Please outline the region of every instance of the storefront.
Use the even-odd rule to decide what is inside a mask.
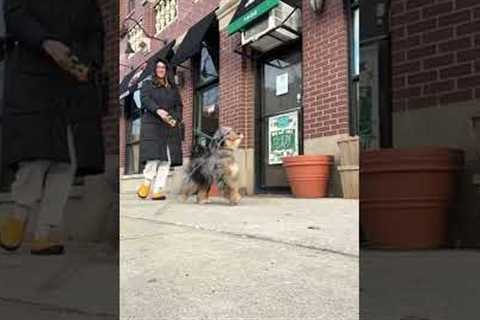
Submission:
[[[219,126],[229,126],[244,134],[245,138],[236,155],[242,171],[242,191],[248,194],[267,192],[288,192],[288,184],[282,165],[281,158],[286,155],[311,154],[329,154],[338,156],[337,140],[356,133],[358,72],[358,51],[353,40],[358,38],[358,28],[353,27],[355,23],[350,1],[345,1],[257,0],[225,0],[177,37],[170,62],[176,69],[175,80],[181,91],[184,107],[185,138],[184,143],[184,156],[188,155],[193,143],[205,144]],[[126,173],[138,173],[138,164],[130,165],[139,158],[131,147],[124,167]],[[342,196],[339,178],[334,167],[331,195]],[[138,120],[134,120],[135,109],[129,116],[130,137],[138,137]],[[127,103],[134,100],[131,93],[122,99]],[[126,76],[124,81],[135,79],[135,69],[129,80]]]

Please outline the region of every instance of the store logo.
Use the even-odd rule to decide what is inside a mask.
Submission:
[[[256,9],[251,12],[249,12],[246,16],[245,14],[244,20],[247,21],[251,20],[257,16],[258,14],[258,10]]]

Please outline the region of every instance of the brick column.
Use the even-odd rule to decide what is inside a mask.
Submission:
[[[347,134],[348,130],[348,47],[347,21],[345,15],[342,1],[327,1],[324,10],[321,14],[317,14],[312,11],[308,1],[303,0],[303,73],[304,95],[303,99],[304,113],[304,134],[306,140],[314,138]]]
[[[255,71],[252,62],[246,58],[234,52],[239,43],[239,34],[234,35],[229,37],[225,31],[222,31],[220,35],[220,125],[232,127],[244,134],[245,139],[241,147],[250,148],[254,147],[254,136],[255,102],[254,98],[255,94]]]

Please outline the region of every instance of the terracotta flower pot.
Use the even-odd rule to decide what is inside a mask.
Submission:
[[[360,158],[360,221],[368,240],[372,247],[383,248],[408,249],[429,249],[441,247],[446,244],[447,236],[448,214],[455,190],[457,174],[463,165],[464,154],[461,150],[442,148],[420,148],[416,149],[388,149],[362,152]]]
[[[210,196],[208,197],[221,197],[222,195],[218,188],[216,184],[213,184],[211,187],[208,195]]]
[[[330,176],[330,167],[333,162],[333,156],[317,155],[303,155],[301,156],[287,157],[283,158],[283,167],[285,168],[287,176],[293,195],[298,198],[319,198],[327,196],[329,178]]]

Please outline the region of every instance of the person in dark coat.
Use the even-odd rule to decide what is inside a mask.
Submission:
[[[4,161],[15,171],[16,177],[11,189],[15,204],[14,212],[0,232],[0,245],[6,250],[16,250],[22,242],[27,219],[39,203],[37,227],[31,251],[32,254],[63,254],[63,243],[61,225],[64,210],[75,175],[81,176],[104,173],[104,150],[101,121],[104,110],[101,85],[95,79],[103,64],[104,31],[102,17],[96,0],[69,1],[59,0],[5,0],[4,7],[7,34],[15,40],[16,44],[6,57],[5,102],[3,109],[3,149]]]
[[[144,181],[137,191],[137,195],[141,198],[146,199],[151,193],[151,199],[156,200],[162,200],[166,199],[165,191],[166,181],[171,166],[181,166],[183,161],[182,148],[182,130],[181,128],[183,107],[180,95],[178,90],[169,79],[169,67],[167,61],[160,59],[156,64],[152,79],[143,82],[141,90],[141,102],[143,111],[141,126],[140,151],[140,159],[141,163],[144,167]]]

